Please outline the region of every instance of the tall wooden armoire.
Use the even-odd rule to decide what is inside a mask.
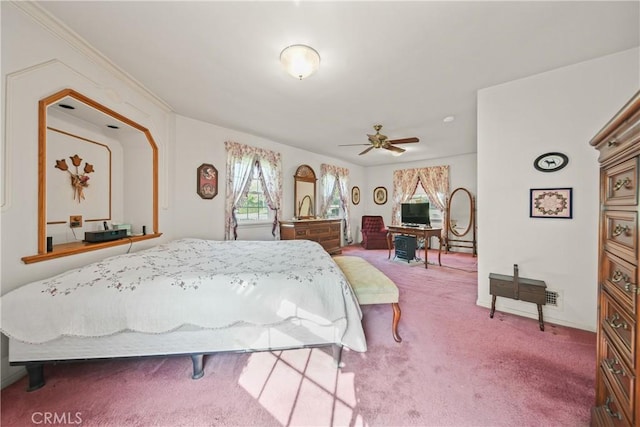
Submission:
[[[638,228],[639,204],[638,175],[640,152],[640,91],[604,126],[604,127],[590,142],[600,153],[600,200],[598,298],[596,404],[592,410],[592,425],[627,426],[640,426],[640,338],[638,333],[640,309],[639,271],[640,263],[638,244],[639,237]]]

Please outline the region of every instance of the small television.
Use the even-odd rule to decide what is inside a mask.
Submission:
[[[429,205],[427,201],[422,203],[401,203],[401,221],[403,225],[414,226],[430,226]]]

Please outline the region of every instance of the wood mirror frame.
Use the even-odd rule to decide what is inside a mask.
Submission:
[[[467,189],[463,188],[458,188],[454,190],[449,198],[447,205],[447,210],[448,212],[447,219],[451,233],[455,236],[462,237],[468,234],[474,222],[474,208],[473,197]],[[453,223],[450,215],[451,213],[451,206],[454,200],[454,196],[457,194],[461,194],[455,199],[459,199],[465,195],[467,196],[467,200],[463,200],[458,203],[465,203],[468,201],[468,222],[464,231],[460,232],[456,228],[457,223]]]
[[[476,226],[475,203],[473,195],[465,188],[460,187],[455,189],[448,198],[446,208],[446,250],[449,251],[451,247],[462,247],[472,249],[473,256],[477,256]],[[459,194],[455,199],[460,199],[462,203],[468,203],[468,223],[462,232],[456,229],[457,222],[452,221],[452,203],[456,194]],[[466,236],[471,233],[469,240],[455,239]],[[450,234],[454,236],[452,239]]]
[[[294,217],[298,219],[306,219],[315,218],[316,192],[316,176],[314,171],[309,165],[302,165],[297,168],[294,177]],[[309,210],[303,216],[301,211],[306,198],[310,201]]]
[[[38,110],[39,125],[38,133],[38,255],[25,256],[21,260],[27,264],[76,254],[153,238],[161,236],[158,230],[158,153],[157,146],[149,130],[124,116],[71,89],[64,89],[39,101]],[[150,146],[152,154],[152,224],[153,232],[143,235],[127,237],[123,239],[97,243],[74,242],[55,245],[53,251],[47,252],[46,244],[47,224],[47,193],[46,179],[48,162],[47,157],[47,107],[65,98],[72,98],[83,104],[115,119],[142,133]]]

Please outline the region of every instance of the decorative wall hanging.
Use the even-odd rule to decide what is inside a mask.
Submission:
[[[377,187],[374,189],[373,196],[374,202],[379,205],[384,205],[387,201],[387,191],[385,187]]]
[[[572,219],[572,188],[556,188],[554,189],[530,189],[530,217],[535,218],[553,218]]]
[[[76,154],[70,158],[75,169],[75,173],[70,171],[65,159],[57,160],[55,167],[63,171],[67,171],[70,175],[71,181],[71,185],[73,189],[73,197],[75,201],[76,197],[79,204],[83,198],[85,200],[84,189],[89,186],[89,178],[88,174],[94,172],[94,166],[86,162],[81,174],[78,169],[81,164],[83,159]]]
[[[565,154],[557,152],[549,152],[551,153],[546,153],[539,156],[534,160],[534,167],[538,170],[544,172],[554,172],[559,170],[565,167],[568,163],[569,159]]]
[[[216,168],[211,164],[203,164],[197,168],[197,194],[204,199],[213,199],[218,193],[218,173]]]
[[[355,186],[354,186],[351,193],[352,201],[354,205],[358,205],[360,201],[360,192],[359,187]]]

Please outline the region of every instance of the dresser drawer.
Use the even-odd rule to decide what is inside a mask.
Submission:
[[[309,236],[313,237],[317,237],[328,236],[331,234],[331,227],[328,225],[324,225],[320,226],[313,226],[309,228]]]
[[[640,141],[640,110],[622,124],[622,125],[618,127],[599,143],[597,148],[600,152],[599,161],[601,163],[613,158],[618,154],[624,151],[632,145]]]
[[[611,206],[630,205],[634,206],[638,204],[638,175],[637,158],[631,159],[603,170],[603,201],[605,206]]]
[[[635,384],[636,378],[632,369],[628,367],[624,360],[609,340],[606,334],[602,334],[601,352],[602,358],[600,361],[600,367],[606,376],[618,399],[619,406],[621,407],[629,418],[633,419],[635,396]]]
[[[605,249],[634,264],[637,264],[637,246],[638,242],[637,213],[629,211],[603,211]]]
[[[596,387],[600,391],[596,397],[598,406],[594,407],[593,414],[592,425],[620,427],[627,427],[632,425],[624,411],[618,395],[617,396],[605,373],[600,369],[599,381]]]
[[[295,228],[295,238],[298,239],[306,239],[308,238],[310,234],[309,229],[305,228]]]
[[[637,267],[610,253],[605,251],[602,264],[603,282],[606,289],[626,310],[632,314],[638,314],[638,302]]]
[[[635,320],[605,291],[601,291],[600,296],[600,323],[602,328],[608,335],[617,348],[620,355],[626,362],[629,366],[633,366],[634,361],[635,349],[636,344],[634,339],[636,331],[636,327]]]

